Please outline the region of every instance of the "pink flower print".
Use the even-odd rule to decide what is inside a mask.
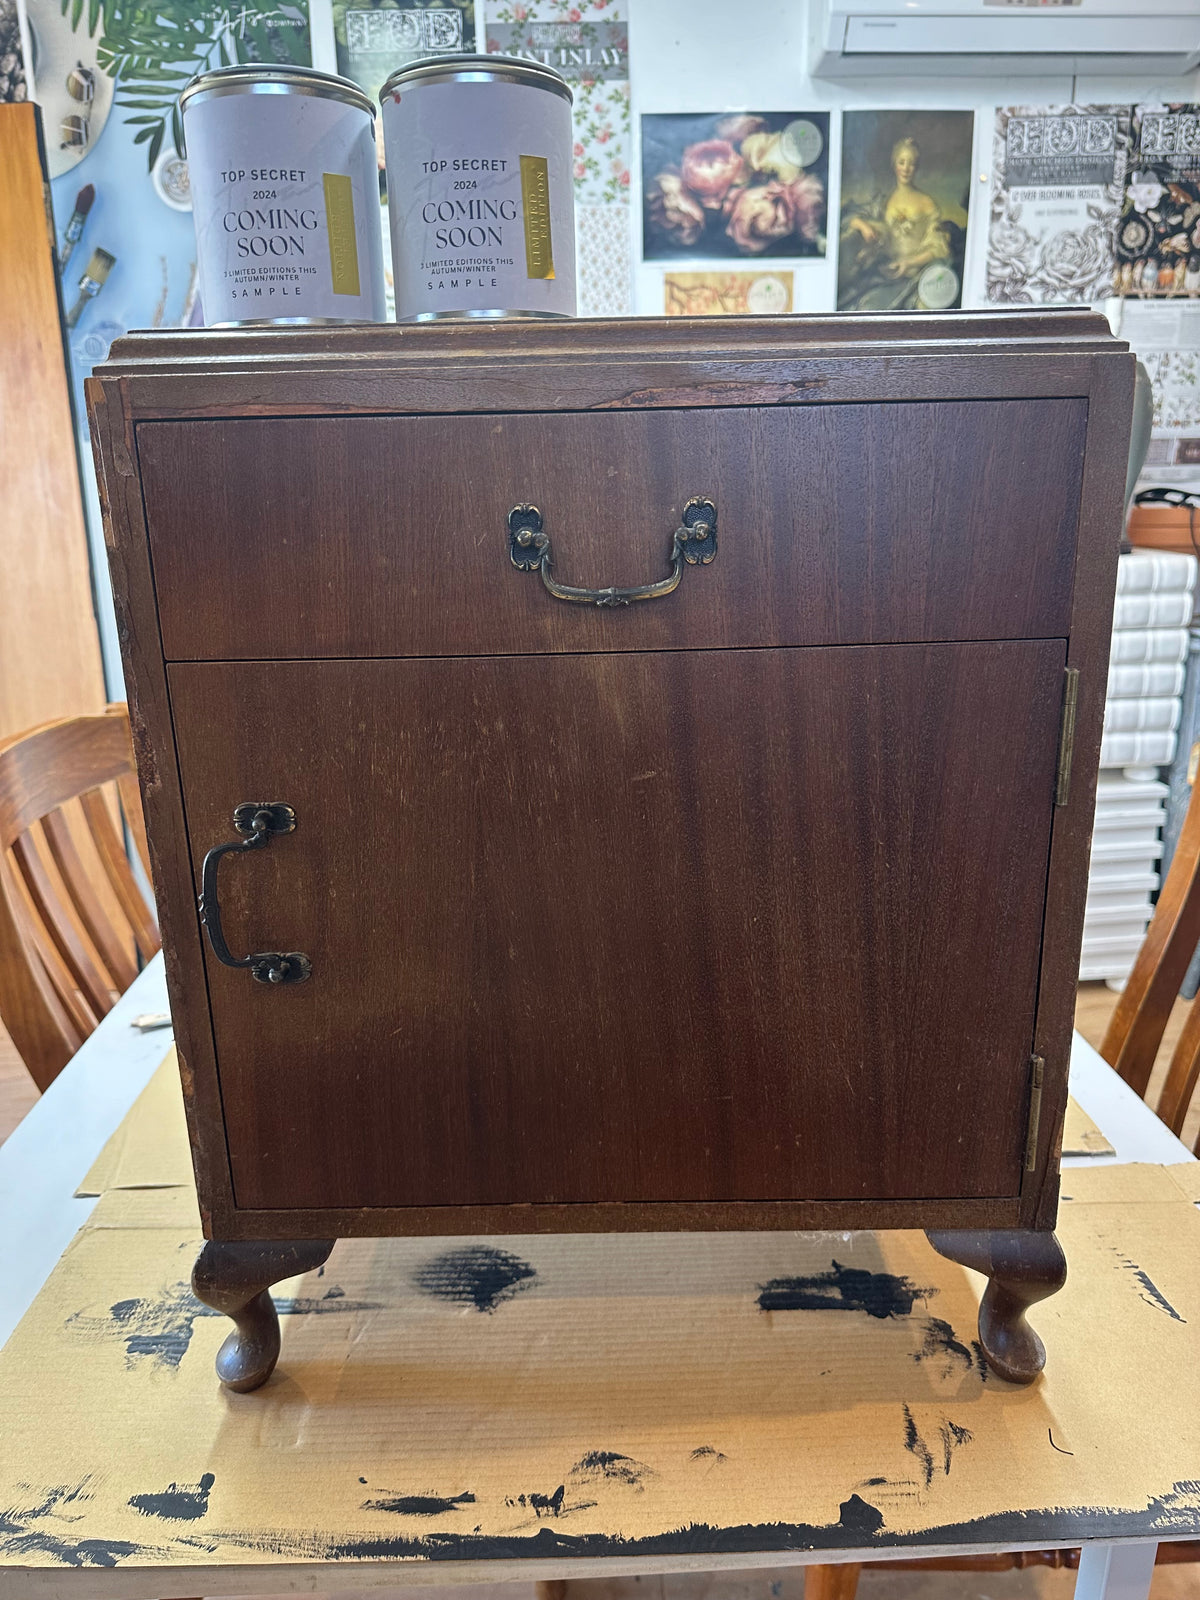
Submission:
[[[630,174],[627,168],[621,172],[619,181],[622,187],[628,187],[630,183]]]
[[[574,177],[578,180],[582,180],[586,175],[586,166],[584,162],[577,160],[574,165]]]
[[[574,157],[581,157],[584,153],[584,146],[580,143],[574,143],[573,151]]]
[[[603,144],[607,143],[612,136],[611,129],[606,126],[598,131],[595,136],[598,143]]]
[[[512,13],[514,21],[518,23],[524,22],[528,16],[528,10],[526,6],[518,4],[513,6]]]
[[[577,8],[573,8],[568,11],[567,16],[568,20],[572,22],[577,22],[581,21],[582,15],[581,11]]]

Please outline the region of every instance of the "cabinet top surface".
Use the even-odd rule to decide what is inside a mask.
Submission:
[[[100,377],[217,366],[235,368],[351,361],[428,361],[500,358],[611,357],[736,358],[740,355],[891,354],[967,348],[978,351],[1095,354],[1127,351],[1127,344],[1114,338],[1105,317],[1083,309],[1059,311],[971,311],[942,314],[717,318],[528,319],[402,324],[134,331],[114,343],[109,361],[95,369]]]
[[[1132,365],[1127,344],[1113,337],[1104,317],[1086,310],[1020,311],[844,317],[508,320],[433,323],[173,330],[134,333],[118,340],[88,386],[91,405],[106,395],[131,420],[282,415],[593,411],[820,404],[843,401],[924,400],[1085,395],[1101,373]]]

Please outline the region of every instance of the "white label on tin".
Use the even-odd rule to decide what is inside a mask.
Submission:
[[[184,114],[197,243],[200,296],[207,325],[285,317],[383,321],[386,314],[377,186],[377,154],[370,120],[364,111],[341,102],[306,94],[248,93],[218,95],[187,104]]]
[[[499,82],[417,83],[403,85],[382,104],[397,321],[440,312],[511,311],[576,314],[571,109],[565,98],[538,87]]]

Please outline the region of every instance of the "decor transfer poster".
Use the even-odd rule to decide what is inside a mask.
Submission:
[[[1133,110],[1133,148],[1116,237],[1115,293],[1124,297],[1200,296],[1200,105],[1190,104],[1137,105]]]
[[[840,233],[836,308],[840,311],[943,310],[961,305],[966,235],[972,168],[973,111],[846,111],[843,120]]]
[[[792,112],[646,115],[642,117],[643,255],[646,260],[825,256],[829,123],[828,112]]]
[[[573,91],[573,173],[577,240],[578,306],[580,316],[625,315],[632,310],[632,249],[629,213],[631,130],[627,0],[484,0],[487,53],[512,55],[550,65],[566,79]]]
[[[473,52],[477,49],[474,0],[409,0],[405,5],[393,0],[332,0],[332,11],[339,73],[360,85],[376,103],[383,83],[394,70],[418,58],[450,52]]]
[[[1110,105],[1071,105],[1055,107],[1021,106],[997,110],[992,165],[992,191],[987,260],[987,294],[991,301],[1024,304],[1079,304],[1099,301],[1112,293],[1115,233],[1124,195],[1131,133],[1131,107]]]

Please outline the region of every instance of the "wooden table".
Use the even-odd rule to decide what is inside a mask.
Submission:
[[[170,1037],[166,1031],[140,1033],[131,1025],[134,1017],[166,1008],[160,963],[153,962],[0,1150],[0,1236],[5,1242],[5,1264],[0,1279],[0,1343],[5,1342],[96,1202],[73,1195],[85,1173],[160,1063]],[[637,1571],[709,1570],[790,1562],[852,1560],[892,1553],[877,1540],[868,1550],[749,1551],[744,1554],[521,1560],[343,1562],[326,1568],[330,1588],[538,1579]],[[1110,1156],[1066,1159],[1068,1169],[1147,1163],[1166,1166],[1194,1161],[1186,1149],[1079,1036],[1075,1036],[1070,1085],[1074,1096],[1105,1133],[1116,1152]],[[91,1568],[20,1573],[0,1552],[0,1595],[195,1595],[196,1577],[186,1572]],[[1143,1538],[1096,1538],[1083,1528],[1074,1537],[1036,1538],[1023,1543],[1084,1546],[1075,1593],[1084,1600],[1145,1600],[1157,1543]],[[221,1568],[219,1593],[248,1593],[284,1588],[286,1568],[248,1565]],[[966,1546],[925,1544],[895,1550],[898,1557],[947,1555]],[[291,1570],[306,1589],[321,1583],[324,1574],[312,1564]],[[1013,1548],[1022,1540],[972,1542],[970,1549]],[[1171,1532],[1174,1538],[1198,1537],[1200,1525]]]

